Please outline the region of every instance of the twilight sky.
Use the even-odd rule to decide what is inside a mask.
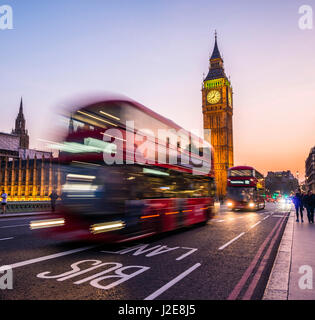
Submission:
[[[31,147],[43,149],[43,144],[38,139],[51,138],[57,113],[62,102],[79,94],[104,91],[109,91],[126,95],[167,117],[189,130],[202,127],[201,90],[202,75],[208,71],[209,57],[214,45],[214,29],[218,30],[218,45],[225,62],[225,71],[231,78],[234,91],[234,139],[235,165],[252,165],[262,172],[283,170],[300,171],[300,176],[304,178],[305,160],[310,150],[315,144],[315,30],[300,30],[298,26],[300,5],[311,4],[315,11],[315,2],[311,0],[267,0],[263,1],[241,0],[69,0],[40,1],[36,0],[0,0],[0,4],[11,4],[14,14],[14,30],[0,31],[0,106],[1,110],[0,131],[11,132],[18,111],[20,96],[24,101],[24,110],[31,139]]]

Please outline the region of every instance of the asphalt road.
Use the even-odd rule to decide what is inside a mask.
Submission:
[[[290,209],[281,209],[273,204],[267,204],[266,209],[258,212],[232,212],[223,207],[217,215],[205,226],[199,226],[123,245],[110,246],[102,244],[80,243],[66,243],[49,239],[43,239],[36,236],[36,232],[29,230],[29,221],[44,219],[42,217],[0,218],[0,266],[11,265],[13,272],[13,290],[0,290],[0,299],[11,300],[19,299],[28,300],[65,300],[72,299],[100,300],[231,300],[258,300],[262,298]]]

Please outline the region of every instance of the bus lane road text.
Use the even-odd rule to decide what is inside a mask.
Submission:
[[[197,248],[181,247],[169,247],[166,245],[157,245],[152,247],[151,248],[149,244],[139,244],[137,245],[129,248],[125,248],[118,251],[100,251],[103,253],[116,254],[123,255],[127,254],[131,254],[134,256],[139,256],[141,255],[147,257],[152,257],[163,254],[167,254],[168,253],[176,250],[179,254],[176,259],[176,261],[179,261],[184,259],[192,254],[198,250]]]

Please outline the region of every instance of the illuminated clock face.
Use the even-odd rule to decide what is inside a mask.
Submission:
[[[209,92],[207,96],[207,101],[211,104],[215,104],[219,102],[221,98],[221,94],[220,91],[216,90],[213,90],[209,91]]]

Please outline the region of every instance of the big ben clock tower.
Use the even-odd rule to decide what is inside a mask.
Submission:
[[[223,199],[226,194],[227,176],[227,172],[228,168],[233,167],[234,160],[233,151],[233,127],[232,123],[233,109],[233,93],[231,84],[225,73],[224,69],[223,60],[219,51],[217,41],[217,34],[215,34],[215,46],[210,60],[209,73],[203,81],[202,92],[202,105],[204,124],[204,129],[210,129],[210,136],[206,136],[206,138],[214,148],[214,165],[217,187],[217,192],[220,199]]]

